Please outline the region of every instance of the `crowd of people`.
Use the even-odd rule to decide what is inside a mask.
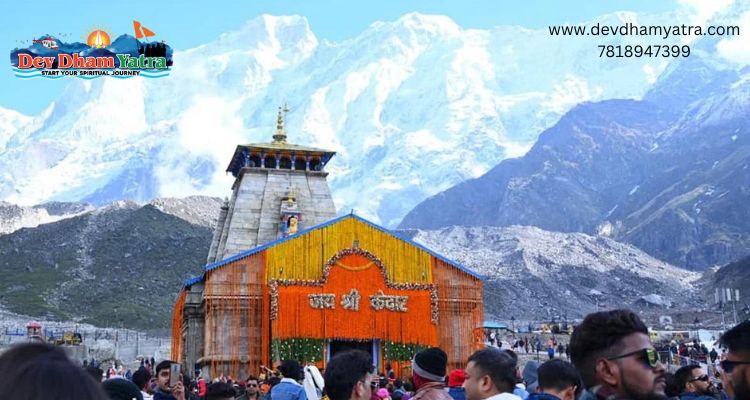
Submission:
[[[371,354],[358,350],[337,353],[329,360],[322,375],[294,360],[283,360],[275,373],[260,379],[252,376],[236,381],[226,378],[207,380],[170,379],[172,361],[146,362],[128,378],[118,375],[103,380],[104,371],[92,363],[83,368],[71,362],[61,348],[39,343],[23,344],[0,355],[0,399],[117,400],[438,400],[611,400],[624,399],[649,400],[750,400],[750,321],[743,322],[724,333],[718,342],[726,351],[725,358],[719,361],[721,382],[716,384],[699,364],[684,365],[672,373],[667,371],[651,341],[647,327],[636,314],[628,310],[613,310],[589,314],[572,334],[568,348],[570,362],[556,357],[542,363],[530,361],[521,369],[515,350],[488,346],[471,355],[462,369],[447,370],[448,357],[442,349],[435,347],[421,350],[412,359],[410,380],[399,379],[388,366],[377,375]]]
[[[557,335],[553,334],[545,341],[538,335],[531,336],[527,335],[516,338],[514,334],[510,341],[509,346],[512,351],[517,353],[524,354],[546,352],[550,360],[556,356],[561,357],[563,356],[568,359],[570,355],[569,346],[558,340]],[[499,348],[503,348],[503,343],[493,331],[486,337],[490,347],[491,346]]]
[[[673,358],[672,363],[686,365],[692,363],[708,363],[715,365],[723,356],[723,354],[719,354],[714,347],[709,350],[707,346],[699,339],[695,338],[691,341],[682,340],[678,343],[675,339],[667,343],[655,343],[654,346],[660,354],[668,355]]]

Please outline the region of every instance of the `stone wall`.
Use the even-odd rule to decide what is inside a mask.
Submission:
[[[336,214],[335,206],[326,179],[327,173],[323,172],[252,168],[243,168],[236,183],[232,197],[229,202],[227,213],[223,226],[216,228],[221,230],[214,258],[209,256],[209,260],[216,261],[270,242],[279,238],[281,232],[280,223],[280,206],[290,187],[294,188],[297,202],[302,213],[301,222],[301,229],[308,228],[334,218]]]

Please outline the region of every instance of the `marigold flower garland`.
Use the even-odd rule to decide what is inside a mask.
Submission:
[[[386,268],[378,257],[368,251],[358,248],[347,248],[340,251],[328,260],[323,269],[322,277],[317,280],[301,280],[277,279],[269,281],[270,305],[270,319],[275,320],[278,316],[278,286],[323,286],[328,278],[331,268],[343,257],[350,255],[358,255],[366,258],[373,262],[379,269],[385,281],[388,288],[403,290],[429,290],[431,302],[431,322],[436,325],[439,321],[439,313],[438,292],[436,284],[396,283],[392,283],[388,276]]]

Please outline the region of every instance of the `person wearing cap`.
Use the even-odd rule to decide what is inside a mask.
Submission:
[[[104,381],[101,385],[109,397],[110,400],[143,400],[143,397],[137,385],[130,381],[121,377],[116,377]]]
[[[451,397],[455,400],[466,400],[465,391],[463,387],[463,383],[466,377],[465,371],[462,369],[455,369],[450,372],[448,376],[448,392]]]
[[[467,400],[522,400],[519,396],[512,393],[515,387],[517,375],[516,370],[516,362],[507,352],[491,347],[487,347],[476,352],[469,357],[466,369],[466,378],[463,384]]]
[[[417,391],[411,399],[416,400],[453,400],[446,390],[444,384],[447,366],[447,354],[440,348],[434,347],[423,350],[416,354],[412,362],[412,380]]]

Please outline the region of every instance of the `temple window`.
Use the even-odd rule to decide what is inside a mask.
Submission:
[[[278,166],[282,169],[292,169],[292,162],[290,157],[288,156],[282,156],[280,159],[280,166]]]
[[[294,163],[294,169],[296,170],[300,170],[304,171],[306,168],[306,162],[304,157],[299,157],[299,156],[295,158]]]
[[[322,170],[322,166],[319,158],[313,158],[310,162],[309,166],[309,170],[314,171],[320,171]]]
[[[266,155],[266,157],[264,159],[264,167],[267,168],[275,168],[276,166],[276,160],[274,155]]]

